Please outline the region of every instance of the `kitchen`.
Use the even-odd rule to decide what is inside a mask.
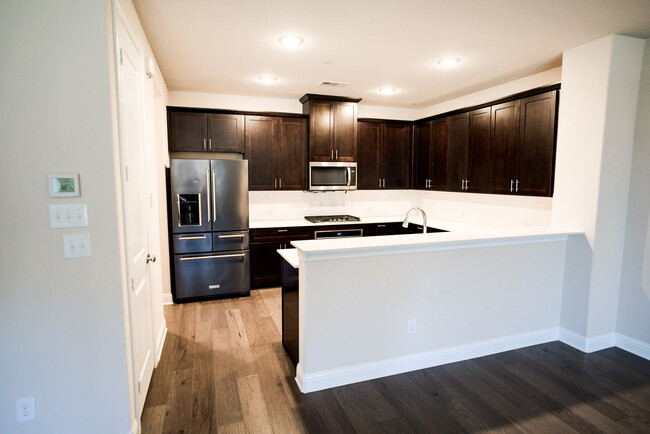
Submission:
[[[5,66],[12,88],[2,88],[12,106],[3,105],[5,143],[22,143],[27,138],[34,151],[28,163],[24,150],[3,145],[3,185],[12,185],[15,179],[25,179],[22,192],[39,199],[24,213],[10,213],[2,236],[8,246],[3,257],[2,330],[15,330],[15,339],[3,334],[2,353],[15,355],[4,361],[2,399],[13,406],[14,399],[36,395],[38,422],[79,431],[100,425],[114,432],[128,432],[135,415],[132,377],[129,373],[127,286],[123,268],[123,242],[116,121],[110,83],[113,74],[106,48],[110,43],[110,6],[78,4],[73,15],[44,4],[40,11],[18,9],[21,14],[3,14],[3,26],[16,44],[9,52],[12,66]],[[580,344],[598,348],[612,344],[643,354],[647,347],[647,270],[644,262],[647,228],[647,202],[641,186],[647,185],[646,125],[634,120],[643,118],[647,75],[638,58],[620,69],[642,71],[641,89],[624,87],[614,94],[628,96],[627,111],[609,111],[605,95],[616,80],[608,84],[609,62],[624,60],[623,41],[615,38],[595,43],[603,34],[566,48],[562,68],[511,79],[476,88],[434,104],[428,110],[406,109],[412,116],[388,116],[398,108],[359,104],[359,118],[417,119],[489,101],[562,80],[554,198],[533,198],[411,190],[313,194],[286,191],[250,193],[250,220],[282,220],[318,214],[387,215],[401,217],[413,206],[421,206],[431,218],[497,227],[533,227],[556,222],[587,234],[587,241],[566,245],[575,251],[571,268],[582,272],[564,275],[564,283],[581,289],[564,295],[561,323]],[[88,203],[89,230],[92,236],[93,257],[64,261],[61,251],[61,233],[46,226],[47,204],[57,203],[43,194],[43,175],[59,171],[80,173],[81,201]],[[164,109],[146,110],[148,120],[165,117],[164,106],[219,108],[256,112],[301,113],[299,95],[292,99],[173,92],[168,95],[158,67],[143,89],[147,101]],[[1,418],[3,431],[17,431],[14,413],[8,404]],[[583,91],[592,96],[570,94],[572,79],[575,86],[597,86]],[[596,115],[598,128],[569,128],[573,125],[592,125],[583,116]],[[148,46],[143,30],[136,27],[134,31],[146,51]],[[38,32],[24,39],[24,31],[37,22]],[[35,252],[22,241],[33,240],[43,247]],[[157,266],[165,261],[163,248],[156,249]],[[19,192],[8,188],[9,198],[19,204]],[[84,410],[73,416],[71,403],[77,403]],[[84,81],[70,75],[71,70],[84,72]],[[126,14],[133,19],[136,11],[126,3]],[[26,327],[16,330],[15,323],[29,319]],[[32,373],[31,380],[23,377],[20,366]],[[156,162],[165,161],[160,149],[156,148]],[[33,355],[48,353],[48,364]],[[54,154],[52,142],[67,151]],[[146,135],[162,136],[153,128],[145,130]],[[595,148],[598,162],[580,156],[593,155]],[[30,273],[34,263],[39,263],[39,273]],[[97,388],[105,391],[103,398],[96,397]],[[78,115],[79,123],[68,118],[70,114]],[[35,128],[34,117],[45,124]],[[46,64],[51,73],[43,71],[39,64]],[[70,390],[61,396],[63,383]],[[647,7],[634,15],[642,18]],[[89,36],[80,42],[78,34]],[[159,281],[153,287],[166,287]]]

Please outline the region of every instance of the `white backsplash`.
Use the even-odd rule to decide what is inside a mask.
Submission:
[[[395,216],[404,215],[411,207],[416,206],[418,192],[414,190],[389,190],[385,191],[361,191],[339,192],[313,193],[301,191],[250,191],[249,196],[250,221],[286,220],[299,219],[309,215],[325,215],[348,214],[360,217]]]
[[[544,226],[551,224],[552,198],[461,193],[411,190],[366,190],[362,191],[313,193],[301,191],[251,191],[249,195],[251,221],[275,221],[300,219],[308,215],[325,215],[348,214],[360,217],[387,217],[404,216],[411,207],[418,206],[424,209],[428,217],[493,228]]]

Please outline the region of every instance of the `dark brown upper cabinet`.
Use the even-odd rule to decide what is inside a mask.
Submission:
[[[412,126],[402,123],[380,122],[358,122],[358,189],[410,189],[411,146]]]
[[[350,162],[357,161],[357,104],[361,99],[310,94],[306,94],[299,100],[303,105],[303,113],[309,115],[309,161],[330,161]]]
[[[492,135],[490,155],[490,193],[544,196],[550,196],[552,192],[556,107],[556,91],[553,91],[498,105],[493,107]]]
[[[469,130],[469,113],[462,113],[462,114],[451,116],[449,120],[449,166],[450,180],[449,187],[450,191],[465,191],[465,181],[467,177],[468,148]]]
[[[552,196],[553,190],[557,102],[557,91],[551,91],[542,94],[521,99],[521,107],[517,169],[517,188],[516,193],[523,195]]]
[[[491,106],[485,108],[476,110],[469,112],[468,152],[467,167],[467,174],[465,182],[465,191],[477,193],[486,193],[488,189],[488,165],[491,121]]]
[[[416,170],[415,181],[417,189],[449,190],[449,128],[450,118],[446,117],[439,119],[430,121],[416,125],[416,158],[414,164]]]
[[[249,161],[249,190],[306,190],[307,146],[307,120],[303,118],[264,116],[246,116],[245,118],[246,132],[245,136],[246,150],[246,157]]]
[[[519,145],[518,141],[520,114],[520,101],[517,100],[497,105],[492,107],[492,118],[490,160],[489,193],[503,194],[515,192],[517,175],[517,149]]]
[[[168,134],[170,151],[175,152],[187,151],[192,152],[217,152],[244,153],[244,116],[236,114],[204,113],[193,111],[178,111],[168,108]]]

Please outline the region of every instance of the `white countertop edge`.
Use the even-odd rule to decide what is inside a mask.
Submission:
[[[268,228],[283,227],[321,226],[340,225],[362,224],[399,222],[403,221],[404,217],[394,216],[382,216],[378,217],[360,217],[360,221],[356,222],[342,222],[320,223],[312,223],[304,219],[272,220],[264,221],[266,220],[254,220],[249,222],[249,228],[252,229]]]
[[[337,259],[366,256],[373,256],[431,251],[460,249],[495,246],[562,241],[567,240],[569,236],[581,233],[572,231],[557,232],[518,234],[482,235],[484,236],[456,233],[434,233],[423,236],[419,234],[386,236],[378,237],[296,241],[291,243],[295,247],[300,258],[305,261],[328,259]],[[374,242],[366,242],[370,239]]]
[[[277,251],[283,259],[287,261],[293,268],[299,268],[299,258],[298,254],[297,249],[278,249]]]

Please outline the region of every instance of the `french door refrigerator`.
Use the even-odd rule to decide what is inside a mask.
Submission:
[[[170,163],[170,176],[171,238],[173,278],[172,293],[175,302],[181,302],[246,295],[250,295],[249,252],[248,176],[248,160],[216,160],[172,159]]]

